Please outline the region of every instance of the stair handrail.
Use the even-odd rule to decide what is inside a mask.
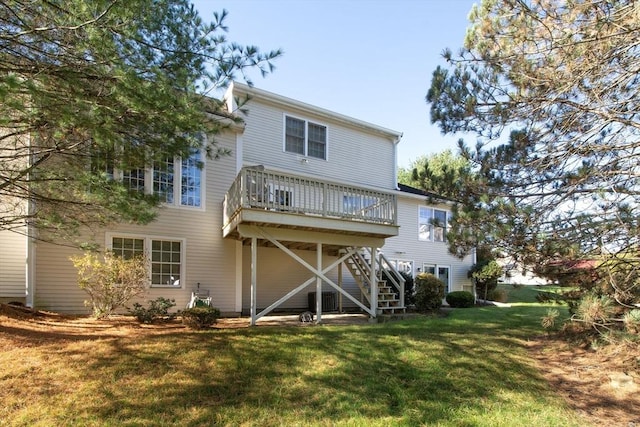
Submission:
[[[397,269],[393,265],[384,255],[381,251],[378,251],[378,261],[380,266],[387,272],[387,276],[390,280],[392,285],[395,287],[399,294],[400,306],[403,307],[405,306],[405,282],[404,278]]]
[[[365,283],[369,285],[369,289],[371,289],[372,285],[370,276],[369,271],[364,268],[363,265],[367,265],[369,264],[360,251],[356,251],[351,258],[357,258],[357,262],[354,262],[355,265],[361,273],[361,277],[363,278]]]

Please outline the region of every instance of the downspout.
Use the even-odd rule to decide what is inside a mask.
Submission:
[[[472,289],[474,298],[474,302],[477,302],[477,296],[476,283],[475,279],[471,278],[472,284]],[[472,251],[472,265],[475,265],[477,262],[477,248],[474,247]]]
[[[33,225],[33,220],[35,216],[35,203],[31,195],[31,191],[29,188],[29,196],[27,202],[27,206],[26,235],[26,263],[25,267],[26,271],[25,278],[25,305],[33,309],[35,305],[35,269],[36,265],[35,260],[36,253],[35,246],[36,231]],[[28,164],[30,170],[33,162],[31,150],[31,135],[28,138],[28,151],[29,149]],[[30,181],[31,173],[27,173],[27,182],[30,189]]]
[[[27,222],[26,249],[26,282],[25,284],[26,288],[25,303],[27,307],[34,308],[35,304],[35,259],[36,255],[35,246],[35,232],[34,228],[31,224],[31,220]],[[28,203],[30,212],[32,203],[30,199]]]
[[[399,189],[398,184],[398,150],[397,148],[403,135],[403,134],[398,135],[393,143],[393,164],[394,172],[393,170],[394,178],[394,187],[397,191]]]

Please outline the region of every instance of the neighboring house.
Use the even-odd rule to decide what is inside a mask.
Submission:
[[[194,291],[211,296],[214,305],[227,315],[250,314],[252,323],[272,310],[317,310],[319,320],[323,310],[362,310],[374,317],[380,313],[404,311],[403,282],[392,266],[414,274],[420,271],[432,272],[446,282],[449,290],[472,290],[466,273],[473,263],[473,256],[460,260],[448,254],[444,238],[449,211],[446,199],[432,204],[430,195],[397,184],[397,148],[401,133],[235,82],[225,96],[229,112],[239,115],[244,122],[214,136],[218,145],[232,153],[217,160],[206,160],[198,152],[190,159],[171,159],[174,173],[166,173],[160,168],[115,173],[132,187],[161,195],[166,201],[156,221],[146,225],[122,224],[84,236],[120,255],[145,254],[150,258],[152,285],[145,299],[174,298],[179,308],[188,305]],[[71,248],[26,239],[23,235],[2,233],[0,237],[0,299],[20,300],[38,308],[71,313],[88,312],[83,303],[87,295],[77,287],[76,272],[68,258],[79,253]],[[378,281],[380,266],[391,269],[391,284]],[[249,95],[251,99],[239,110],[235,101]],[[202,171],[195,167],[198,162],[205,162]]]
[[[498,279],[498,283],[518,285],[546,285],[551,283],[550,280],[537,276],[531,269],[526,267],[510,258],[501,258],[496,261],[502,266],[504,272],[503,276]]]

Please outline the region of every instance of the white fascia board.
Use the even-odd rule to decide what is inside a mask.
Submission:
[[[417,200],[421,201],[430,206],[443,205],[452,206],[456,203],[453,201],[444,199],[433,196],[431,197],[423,195],[416,194],[404,192],[396,189],[397,198],[405,198]],[[438,201],[435,203],[430,203],[429,201],[430,197],[432,200]]]

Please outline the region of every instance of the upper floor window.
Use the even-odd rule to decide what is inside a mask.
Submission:
[[[284,147],[285,151],[299,154],[305,156],[313,157],[326,160],[327,156],[327,127],[323,125],[287,116],[285,118],[285,140]]]
[[[199,151],[194,151],[189,158],[182,160],[181,167],[181,171],[180,204],[184,206],[189,206],[200,207],[202,200],[202,193],[201,186],[202,184],[201,155]]]
[[[161,161],[155,161],[152,168],[116,171],[115,175],[131,190],[154,194],[159,197],[161,202],[170,205],[201,207],[203,191],[202,186],[202,162],[200,152],[196,150],[187,159],[173,158],[166,158]]]
[[[419,230],[419,240],[425,241],[444,242],[446,241],[446,235],[448,223],[448,215],[447,211],[421,206],[419,208],[419,222],[418,226]]]

